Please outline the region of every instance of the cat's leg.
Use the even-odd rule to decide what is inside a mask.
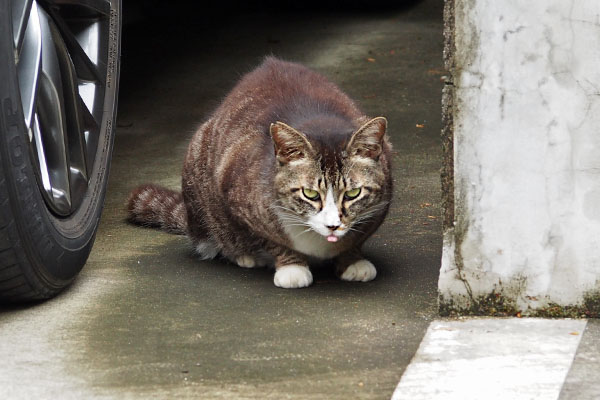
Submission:
[[[221,249],[213,240],[207,238],[202,240],[194,240],[193,243],[195,251],[199,256],[203,260],[213,259],[217,256]]]
[[[235,258],[235,261],[238,266],[245,268],[253,268],[257,266],[256,259],[251,255],[243,255]]]
[[[229,241],[223,248],[222,254],[232,262],[243,268],[249,268],[264,267],[269,265],[273,265],[273,257],[262,249],[264,246],[264,240],[255,240],[250,234],[245,237],[237,237],[235,241]]]
[[[301,256],[291,251],[284,251],[275,258],[275,266],[276,270],[274,278],[274,284],[279,287],[284,288],[300,288],[309,286],[312,284],[313,280],[312,274],[305,259]]]
[[[344,253],[338,256],[335,261],[336,269],[336,273],[340,279],[347,281],[358,281],[365,282],[373,280],[377,274],[376,268],[371,262],[364,258],[359,250],[355,249]]]
[[[193,245],[195,251],[202,260],[213,259],[221,252],[222,248],[217,242],[205,229],[203,221],[207,218],[206,217],[201,208],[195,205],[194,198],[194,193],[190,194],[191,190],[184,186],[183,195],[188,219],[187,220],[187,234]],[[190,206],[191,203],[195,206]]]
[[[272,265],[273,263],[272,257],[265,253],[258,253],[256,254],[246,254],[239,256],[235,257],[235,263],[239,266],[245,268],[266,267],[264,266]]]

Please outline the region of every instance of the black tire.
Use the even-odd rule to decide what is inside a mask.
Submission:
[[[17,1],[0,1],[0,302],[13,302],[46,299],[55,295],[72,282],[85,263],[91,250],[100,218],[108,178],[115,127],[119,73],[121,14],[121,0],[113,0],[103,5],[101,0],[86,1],[84,7],[71,0],[53,1],[41,0],[33,4],[40,7],[47,18],[58,21],[53,27],[55,33],[63,30],[75,15],[79,18],[95,18],[95,9],[90,11],[89,4],[104,7],[99,15],[102,32],[109,32],[99,47],[103,58],[98,88],[104,87],[103,98],[95,111],[94,130],[76,133],[87,141],[79,147],[85,160],[86,187],[71,182],[69,188],[78,188],[77,199],[66,212],[53,206],[42,186],[39,157],[35,150],[31,127],[27,129],[19,86],[13,27],[14,14],[11,9]],[[74,60],[70,65],[77,79],[72,82],[82,82],[77,67],[82,60]],[[65,91],[65,97],[71,94],[78,107],[83,104],[82,98],[72,94],[79,90],[77,85],[72,92]],[[38,123],[36,132],[43,137],[42,124]],[[87,146],[90,135],[94,135],[93,146]],[[65,36],[66,49],[74,44]],[[63,112],[67,115],[70,111],[67,106]],[[25,2],[28,8],[33,2]],[[89,114],[85,123],[89,124]]]

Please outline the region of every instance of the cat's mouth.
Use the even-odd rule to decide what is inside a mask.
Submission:
[[[344,228],[332,230],[327,228],[324,229],[325,232],[321,233],[320,234],[325,237],[326,240],[331,243],[335,243],[339,241],[347,232],[348,231]]]
[[[314,221],[319,217],[318,213],[315,219],[315,217],[310,218],[307,222],[307,225],[316,233],[324,238],[327,242],[331,243],[335,243],[339,241],[349,230],[347,225],[343,223],[339,220],[327,223],[320,221]]]
[[[328,227],[320,225],[315,226],[311,224],[312,231],[316,234],[324,239],[330,243],[336,243],[348,232],[347,228],[343,227],[339,227],[335,229],[332,229]]]

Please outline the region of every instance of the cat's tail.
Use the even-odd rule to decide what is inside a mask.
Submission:
[[[187,214],[183,199],[182,194],[178,192],[152,184],[140,185],[132,191],[127,202],[128,220],[133,223],[145,226],[159,228],[168,232],[184,235],[187,233]]]

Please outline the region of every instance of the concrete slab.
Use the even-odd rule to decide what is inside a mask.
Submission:
[[[413,360],[406,370],[393,395],[392,400],[409,399],[413,400],[458,399],[462,400],[479,399],[557,399],[570,367],[586,324],[586,320],[509,319],[487,319],[483,318],[432,322]]]
[[[572,365],[561,391],[559,400],[594,400],[600,398],[600,382],[598,378],[600,375],[600,320],[596,319],[594,320],[589,320],[583,335]]]
[[[0,308],[0,398],[107,398],[130,399],[167,398],[310,399],[389,398],[436,312],[436,288],[441,252],[439,150],[442,29],[442,0],[426,0],[411,8],[387,9],[376,12],[334,12],[286,11],[230,14],[227,10],[178,16],[172,20],[146,17],[124,27],[123,67],[118,128],[106,207],[91,257],[75,284],[54,300],[24,308]],[[182,162],[190,135],[240,77],[270,53],[301,62],[326,74],[358,101],[369,115],[387,115],[395,151],[396,198],[387,221],[367,244],[366,253],[380,269],[376,281],[364,284],[339,283],[328,270],[316,271],[314,285],[306,290],[288,291],[273,286],[271,270],[247,270],[220,261],[202,262],[195,258],[185,238],[126,224],[123,206],[130,188],[147,181],[178,188]]]

